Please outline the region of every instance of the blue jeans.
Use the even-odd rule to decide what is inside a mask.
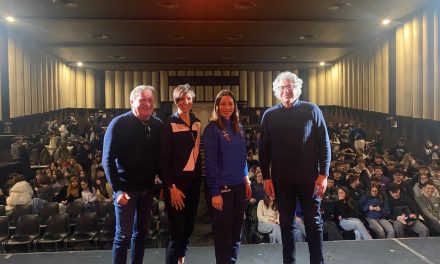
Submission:
[[[344,218],[339,221],[339,226],[346,231],[354,231],[356,240],[371,240],[372,238],[368,231],[362,222],[362,221],[357,218]]]
[[[258,224],[258,231],[265,234],[269,234],[270,242],[271,243],[277,243],[281,244],[282,243],[281,234],[281,229],[279,224],[267,223],[259,221]]]
[[[131,243],[131,264],[137,264],[142,263],[144,254],[145,244],[146,237],[148,233],[148,221],[151,214],[152,205],[154,190],[147,190],[149,191],[127,192],[129,198],[127,205],[121,205],[117,204],[117,198],[120,192],[114,193],[114,200],[116,219],[116,230],[112,253],[113,264],[125,264],[127,257],[127,250]]]

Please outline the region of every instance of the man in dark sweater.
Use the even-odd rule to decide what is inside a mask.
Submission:
[[[429,231],[427,227],[420,220],[420,211],[417,205],[409,198],[401,194],[400,185],[394,182],[391,182],[388,187],[389,196],[388,201],[391,214],[390,219],[392,220],[393,226],[396,232],[396,236],[400,238],[405,236],[405,228],[410,228],[421,237],[426,237],[429,235]]]
[[[151,115],[154,110],[154,88],[150,86],[137,86],[130,94],[131,111],[114,118],[109,125],[104,137],[103,160],[103,165],[107,179],[113,188],[116,219],[116,228],[112,257],[114,264],[126,263],[127,251],[131,242],[131,263],[142,263],[144,253],[145,241],[147,233],[148,221],[151,211],[154,192],[154,185],[155,175],[159,174],[159,146],[162,121]]]
[[[260,140],[260,164],[265,182],[265,190],[268,195],[276,195],[280,219],[283,249],[283,263],[295,263],[295,252],[294,219],[296,207],[296,201],[299,200],[304,216],[304,221],[310,253],[310,264],[323,263],[323,245],[322,221],[320,213],[320,202],[326,188],[329,171],[331,152],[329,139],[324,119],[321,110],[314,104],[298,100],[301,93],[302,80],[290,72],[282,72],[273,83],[274,94],[282,103],[269,109],[265,112],[262,120]]]

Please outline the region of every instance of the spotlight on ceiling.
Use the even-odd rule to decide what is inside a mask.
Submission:
[[[389,25],[391,22],[391,20],[389,19],[383,19],[382,22],[383,25]]]
[[[15,22],[15,18],[12,16],[6,16],[5,19],[7,22],[11,23]]]
[[[325,61],[324,63],[323,61],[318,64],[321,66],[325,66]]]
[[[75,64],[79,67],[82,67],[83,65],[83,63],[81,62],[77,62],[77,64]]]

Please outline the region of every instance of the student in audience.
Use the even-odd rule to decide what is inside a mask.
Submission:
[[[403,158],[405,154],[409,152],[407,147],[405,143],[405,139],[404,138],[400,138],[396,146],[395,144],[390,150],[390,154],[397,158],[398,162],[402,161]]]
[[[426,174],[420,174],[418,178],[418,181],[414,186],[412,190],[413,190],[414,198],[417,199],[421,194],[422,196],[423,191],[422,191],[425,184],[426,183],[429,181],[428,175]],[[439,193],[437,189],[434,189],[431,195],[435,197],[439,197]]]
[[[335,204],[335,209],[334,213],[336,222],[339,222],[339,226],[343,229],[347,231],[354,231],[356,240],[371,240],[372,238],[368,231],[361,220],[363,217],[359,210],[357,201],[353,200],[350,196],[350,193],[346,187],[340,187],[338,191],[338,196],[339,200]]]
[[[24,176],[20,174],[18,174],[14,176],[13,181],[13,185],[9,191],[9,195],[6,199],[6,211],[11,212],[17,204],[18,205],[27,204],[31,204],[32,202],[33,195],[33,191],[31,186],[26,180]]]
[[[433,161],[436,162],[439,160],[440,156],[440,149],[438,145],[434,145],[432,141],[429,139],[425,141],[425,145],[423,149],[424,153],[424,155],[423,159],[427,164],[431,164]]]
[[[78,199],[81,199],[81,187],[77,176],[72,176],[69,181],[69,183],[67,189],[67,194],[64,201],[63,199],[61,202],[62,204],[66,205],[69,203],[73,202]]]
[[[421,210],[425,220],[425,224],[429,227],[431,234],[440,235],[440,211],[439,207],[440,203],[440,197],[434,195],[434,193],[437,189],[432,181],[426,181],[423,186],[422,193],[420,196],[416,197],[416,201],[419,206]]]
[[[270,243],[282,243],[281,238],[281,231],[279,223],[279,214],[274,196],[268,196],[266,195],[263,200],[259,201],[257,210],[258,224],[258,228],[259,232],[264,233],[269,233]]]
[[[362,196],[364,192],[361,186],[359,175],[355,174],[354,174],[348,178],[347,190],[350,192],[350,197],[356,201],[359,201],[360,197]]]
[[[380,189],[382,193],[386,193],[387,188],[388,184],[392,181],[389,178],[383,175],[383,169],[381,166],[378,166],[374,167],[374,172],[371,177],[371,181],[370,184],[373,182],[375,182],[379,184],[380,185]]]
[[[82,180],[80,184],[82,190],[81,193],[81,197],[88,211],[93,211],[94,207],[94,204],[97,200],[96,194],[94,189],[90,186],[89,185],[87,180]]]
[[[104,169],[100,166],[96,169],[97,172],[97,176],[95,182],[95,186],[96,194],[98,201],[102,201],[111,202],[113,197],[113,191],[111,186],[108,182],[105,176]]]
[[[439,192],[440,190],[440,166],[437,166],[433,167],[433,173],[432,173],[433,175],[432,180],[436,187]]]
[[[429,236],[429,229],[419,220],[420,212],[415,202],[414,202],[409,198],[402,194],[401,195],[400,185],[394,182],[389,184],[388,190],[389,194],[388,200],[391,214],[390,219],[392,220],[393,226],[396,232],[396,237],[400,238],[405,236],[405,228],[410,228],[421,237],[425,237]]]
[[[361,198],[359,202],[363,212],[366,216],[370,229],[375,233],[378,239],[389,238],[395,238],[395,233],[394,229],[392,225],[388,220],[390,213],[389,208],[388,201],[386,201],[382,193],[378,184],[372,184],[367,193],[363,196]]]
[[[249,202],[252,206],[253,205],[257,206],[260,200],[264,199],[264,198],[266,195],[264,189],[264,184],[262,175],[261,171],[257,170],[255,174],[255,181],[252,181],[251,184],[252,196],[249,200]]]
[[[189,239],[193,232],[200,197],[201,175],[201,159],[199,154],[200,150],[201,130],[201,121],[191,113],[195,93],[189,84],[177,86],[173,92],[173,99],[178,110],[165,120],[162,128],[161,139],[161,150],[160,154],[161,164],[161,176],[165,186],[164,193],[166,208],[170,224],[170,238],[167,243],[165,263],[170,264],[184,263],[186,254],[188,249]]]
[[[47,202],[53,202],[55,199],[54,191],[52,187],[52,180],[47,176],[42,176],[40,180],[40,185],[41,187],[37,190],[36,194],[36,198],[39,198]]]

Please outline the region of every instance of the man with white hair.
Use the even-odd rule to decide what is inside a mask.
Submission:
[[[116,117],[111,121],[105,133],[102,162],[108,182],[110,183],[114,192],[114,202],[116,218],[116,229],[112,255],[113,264],[126,264],[127,248],[131,248],[131,263],[142,263],[144,254],[145,242],[148,231],[148,220],[151,213],[155,182],[155,176],[159,174],[160,134],[162,121],[152,115],[154,108],[154,88],[150,86],[137,86],[130,94],[131,111]]]
[[[330,143],[325,122],[321,110],[314,104],[299,100],[303,81],[291,72],[283,72],[277,76],[273,83],[273,90],[275,95],[282,103],[267,110],[264,114],[262,119],[260,141],[260,164],[265,184],[265,190],[268,195],[276,195],[280,219],[283,249],[283,263],[295,263],[295,232],[294,221],[297,199],[303,211],[305,228],[309,247],[310,263],[324,263],[323,254],[323,242],[322,221],[320,213],[320,206],[321,198],[326,189],[330,163],[331,153]]]

